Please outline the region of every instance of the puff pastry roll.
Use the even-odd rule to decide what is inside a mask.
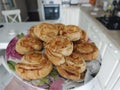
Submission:
[[[73,80],[79,80],[84,79],[82,77],[84,72],[86,69],[86,64],[84,60],[82,60],[84,59],[80,57],[79,54],[75,53],[73,53],[69,56],[65,57],[65,63],[62,64],[58,66],[56,66],[59,73],[59,74],[65,78]]]
[[[51,40],[47,43],[45,47],[46,51],[46,54],[53,64],[58,65],[62,64],[63,62],[64,64],[65,59],[64,61],[64,56],[70,56],[68,55],[72,54],[73,48],[73,44],[68,38],[61,36],[57,36],[57,37]]]
[[[33,52],[29,53],[28,53],[23,56],[21,62],[17,63],[15,67],[16,69],[17,74],[22,78],[26,80],[30,80],[39,79],[45,77],[51,72],[52,68],[52,64],[45,55],[45,54],[42,53],[38,51]]]
[[[60,31],[60,35],[64,36],[70,39],[70,41],[76,41],[80,39],[81,35],[80,31],[81,33],[81,29],[77,26],[73,25],[67,25],[64,30],[62,30]]]
[[[98,50],[97,46],[93,43],[83,42],[85,43],[81,43],[77,44],[75,50],[76,48],[75,52],[76,50],[82,58],[83,57],[85,61],[89,61],[93,60],[97,58],[99,53]]]
[[[31,37],[24,37],[20,38],[17,42],[15,47],[16,51],[20,54],[25,54],[31,52],[31,51],[40,50],[42,49],[42,42],[39,40],[35,38]]]
[[[48,42],[49,41],[54,37],[58,35],[58,31],[53,24],[46,23],[42,23],[38,25],[37,25],[34,30],[35,35],[40,39],[45,42]]]

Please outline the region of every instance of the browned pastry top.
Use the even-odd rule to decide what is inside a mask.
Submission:
[[[65,36],[71,40],[69,41],[76,41],[80,39],[81,35],[80,31],[82,30],[77,26],[73,25],[68,25],[64,27],[66,28],[60,31],[60,35],[61,35]]]
[[[32,37],[37,38],[37,37],[34,32],[34,30],[36,26],[35,24],[34,26],[30,27],[29,31],[28,29],[28,34]]]
[[[42,78],[46,76],[51,72],[52,68],[52,64],[47,58],[45,55],[45,54],[40,53],[39,51],[34,51],[36,52],[32,52],[24,55],[22,58],[21,62],[17,63],[15,67],[16,69],[17,74],[21,77],[26,80],[30,80]]]
[[[53,24],[47,23],[42,23],[38,25],[37,24],[34,30],[35,35],[40,39],[45,42],[47,42],[53,38],[54,37],[58,35],[58,31]]]
[[[82,57],[87,61],[93,60],[97,58],[98,54],[98,49],[94,43],[93,43],[83,42],[85,43],[80,43],[76,45],[76,51],[79,52],[80,56]]]
[[[55,24],[54,24],[56,28],[59,32],[60,35],[60,31],[61,31],[65,29],[65,25],[61,23],[57,23]]]
[[[23,54],[27,53],[31,51],[40,50],[42,48],[42,44],[38,39],[31,37],[23,37],[21,38],[17,41],[15,49],[16,49],[16,50],[19,54]]]
[[[73,49],[73,44],[68,38],[61,36],[57,36],[57,37],[53,39],[49,42],[46,44],[46,48],[48,48],[52,51],[63,55],[68,56],[72,53]]]

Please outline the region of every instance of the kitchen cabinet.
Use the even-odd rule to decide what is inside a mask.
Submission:
[[[91,40],[96,44],[100,51],[101,55],[101,57],[103,57],[108,45],[111,43],[110,41],[106,36],[101,30],[101,29],[97,23],[93,21],[93,18],[89,17],[91,16],[85,13],[85,12],[80,9],[80,15],[79,24],[80,28],[81,28],[87,32],[88,36],[88,38],[89,36]]]
[[[97,25],[95,21],[93,21],[93,18],[90,18],[90,15],[86,14],[84,10],[83,12],[80,8],[80,21],[79,26],[88,33],[88,35],[92,41],[96,42],[95,43],[99,49],[101,55],[102,61],[101,67],[99,72],[97,76],[96,77],[98,80],[98,82],[96,82],[96,86],[92,89],[94,90],[98,90],[99,87],[99,90],[120,90],[117,88],[120,88],[118,85],[120,84],[120,79],[119,81],[120,75],[120,51],[118,51],[118,50],[114,45],[105,35],[101,30],[101,29],[98,24]]]
[[[120,63],[118,63],[118,65],[113,75],[112,76],[108,86],[107,85],[106,90],[120,90]]]
[[[79,20],[79,24],[80,28],[84,29],[86,32],[88,29],[90,20],[89,22],[89,20],[85,13],[80,10],[80,16],[79,14],[80,19]]]
[[[114,83],[114,85],[113,84],[111,88],[112,90],[120,90],[120,74],[118,74],[116,73],[117,77],[119,77],[118,79],[116,79],[116,82],[113,82]],[[117,70],[120,70],[120,67]],[[120,66],[120,65],[119,65]]]
[[[116,72],[117,74],[116,70],[119,65],[119,59],[116,52],[114,51],[116,50],[112,50],[113,48],[109,45],[108,45],[106,50],[102,59],[102,65],[98,75],[98,78],[100,82],[101,83],[103,88],[106,90],[113,90],[110,88],[114,86],[112,86],[115,81],[116,83],[116,79],[118,79],[118,77],[115,77]]]
[[[79,23],[79,9],[80,11],[79,7],[74,6],[76,7],[72,6],[70,7],[61,7],[61,13],[62,11],[61,16],[61,23],[66,24],[66,25],[71,24],[78,25]]]

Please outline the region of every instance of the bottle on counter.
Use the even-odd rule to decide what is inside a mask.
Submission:
[[[107,8],[107,10],[105,12],[105,17],[111,17],[112,15],[112,6],[110,4]]]

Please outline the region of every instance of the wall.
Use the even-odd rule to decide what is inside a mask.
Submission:
[[[15,0],[15,7],[11,8],[5,8],[8,9],[16,9],[14,8],[20,9],[21,13],[21,15],[22,21],[26,21],[28,18],[27,9],[25,0]],[[4,21],[3,20],[3,18],[1,14],[2,8],[3,10],[2,0],[0,0],[0,22]],[[6,1],[7,1],[8,0],[6,0]]]
[[[28,12],[29,20],[27,21],[39,21],[40,19],[39,20],[38,7],[37,0],[25,0],[26,2],[26,4]]]
[[[1,11],[3,10],[2,0],[0,0],[0,23],[4,21]]]
[[[16,2],[16,4],[17,8],[21,10],[21,13],[22,21],[26,21],[28,18],[27,9],[25,0],[15,0]]]
[[[33,12],[37,11],[38,7],[37,2],[37,0],[26,0],[26,4],[28,12]]]

